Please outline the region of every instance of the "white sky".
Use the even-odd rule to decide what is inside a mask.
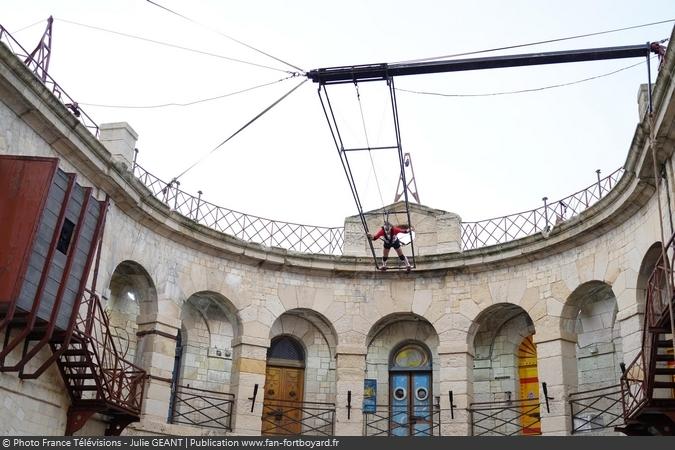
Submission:
[[[403,151],[411,153],[422,204],[460,214],[465,221],[484,219],[539,207],[543,196],[555,201],[594,182],[596,168],[606,175],[623,165],[638,118],[636,99],[639,84],[647,81],[645,64],[614,75],[576,85],[532,93],[486,97],[443,98],[397,92]],[[673,0],[633,1],[424,1],[280,1],[156,0],[163,5],[306,70],[330,66],[403,61],[582,34],[675,18]],[[79,26],[70,21],[136,35],[280,68],[288,67],[141,0],[0,0],[1,24],[13,32],[51,15],[55,17],[50,75],[80,104],[145,105],[192,101],[222,95],[285,77],[285,73],[182,51]],[[317,85],[309,82],[182,178],[181,187],[192,194],[201,189],[206,200],[236,210],[273,219],[324,226],[341,226],[344,218],[357,212],[317,95]],[[82,106],[97,123],[127,121],[138,132],[139,164],[167,181],[182,171],[300,81],[301,77],[235,96],[186,107],[131,109]],[[641,61],[624,60],[402,77],[396,79],[396,88],[457,94],[486,93],[542,87],[604,74]],[[670,37],[671,23],[622,32],[513,50],[508,54],[638,44]],[[387,87],[380,82],[360,86],[370,145],[385,144],[392,132],[391,113],[383,99]],[[359,145],[365,142],[353,84],[349,84],[328,91],[339,107],[340,124],[344,139]],[[367,152],[350,158],[364,206],[368,209],[382,207]],[[385,203],[393,201],[399,172],[394,154],[374,153],[375,168]],[[33,49],[43,30],[44,22],[14,34],[26,49]]]

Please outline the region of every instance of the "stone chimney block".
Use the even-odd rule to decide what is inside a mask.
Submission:
[[[99,140],[111,154],[114,162],[126,165],[127,169],[131,170],[135,156],[135,151],[138,135],[128,123],[123,122],[117,123],[100,124]]]

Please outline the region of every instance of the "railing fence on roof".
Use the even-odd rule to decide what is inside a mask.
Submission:
[[[35,59],[31,57],[30,52],[26,51],[7,30],[0,24],[0,42],[3,42],[35,75],[52,93],[55,97],[59,99],[72,113],[94,136],[98,137],[99,132],[99,128],[95,121],[84,111],[80,107],[78,103],[59,85]]]

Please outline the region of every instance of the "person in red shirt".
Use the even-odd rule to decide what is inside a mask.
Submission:
[[[401,225],[393,226],[390,222],[385,222],[375,235],[368,233],[367,236],[370,240],[376,240],[382,238],[384,244],[382,260],[382,265],[379,270],[387,270],[387,261],[390,249],[394,248],[400,260],[404,262],[407,271],[411,271],[411,266],[407,258],[403,253],[401,249],[401,243],[397,236],[400,233],[409,233],[414,230],[414,227],[406,225]]]

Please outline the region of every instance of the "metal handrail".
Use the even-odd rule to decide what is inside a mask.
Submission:
[[[94,363],[93,369],[96,373],[99,384],[96,394],[99,398],[128,411],[135,415],[140,415],[146,372],[141,368],[122,358],[114,343],[114,337],[111,332],[106,316],[97,295],[88,291],[79,308],[74,334],[78,340],[84,344]]]
[[[231,431],[232,411],[235,398],[234,394],[210,390],[194,388],[187,385],[175,385],[173,393],[173,405],[170,419],[171,423],[178,423],[201,427],[220,429]]]
[[[263,413],[261,418],[263,425],[263,433],[267,435],[295,435],[318,436],[332,436],[334,432],[335,412],[335,403],[300,401],[278,400],[265,400],[263,404]]]
[[[319,254],[341,255],[344,242],[344,227],[325,227],[278,221],[248,214],[215,205],[202,199],[200,191],[197,197],[180,190],[178,182],[167,183],[134,162],[134,174],[139,181],[149,189],[153,196],[184,216],[205,226],[247,241],[259,243],[271,247],[279,247],[300,252]],[[475,222],[461,222],[461,241],[463,250],[499,244],[531,235],[541,231],[550,231],[552,227],[579,214],[605,196],[617,183],[624,171],[620,168],[592,185],[563,199],[532,210],[506,216]]]
[[[188,219],[215,230],[247,241],[261,244],[270,247],[279,247],[300,252],[319,254],[337,255],[341,254],[344,240],[344,229],[340,227],[326,227],[278,221],[248,214],[215,205],[202,199],[201,194],[196,197],[181,190],[178,182],[167,183],[150,173],[139,165],[134,164],[134,175],[149,189],[153,196]]]
[[[623,419],[623,410],[621,410],[622,396],[621,384],[617,384],[610,386],[571,393],[569,397],[570,411],[572,423],[572,434],[586,432],[591,432],[603,429],[616,427]]]
[[[390,436],[395,435],[394,430],[401,427],[406,428],[419,424],[419,418],[412,417],[416,409],[424,408],[424,406],[414,406],[412,410],[406,405],[376,405],[374,412],[364,412],[364,421],[363,436]],[[439,404],[428,405],[425,416],[426,427],[414,428],[409,436],[440,436],[441,432],[440,423],[441,410]]]
[[[470,417],[472,436],[510,436],[519,435],[523,433],[525,429],[530,428],[540,423],[540,410],[541,406],[538,398],[531,399],[511,400],[471,403],[467,409]],[[523,417],[527,417],[531,420],[524,425],[521,420]]]
[[[580,214],[609,193],[618,182],[624,172],[624,168],[619,168],[606,177],[579,191],[555,202],[548,203],[545,196],[543,206],[530,210],[505,216],[473,222],[461,222],[461,242],[463,251],[488,246],[501,244],[541,232],[548,233],[557,225]]]
[[[26,51],[10,33],[7,29],[0,25],[0,42],[4,43],[12,53],[14,53],[43,84],[50,90],[52,94],[62,102],[73,114],[94,136],[98,137],[99,133],[99,128],[95,121],[84,111],[80,107],[78,103],[59,85],[35,59],[31,57],[30,52]]]

